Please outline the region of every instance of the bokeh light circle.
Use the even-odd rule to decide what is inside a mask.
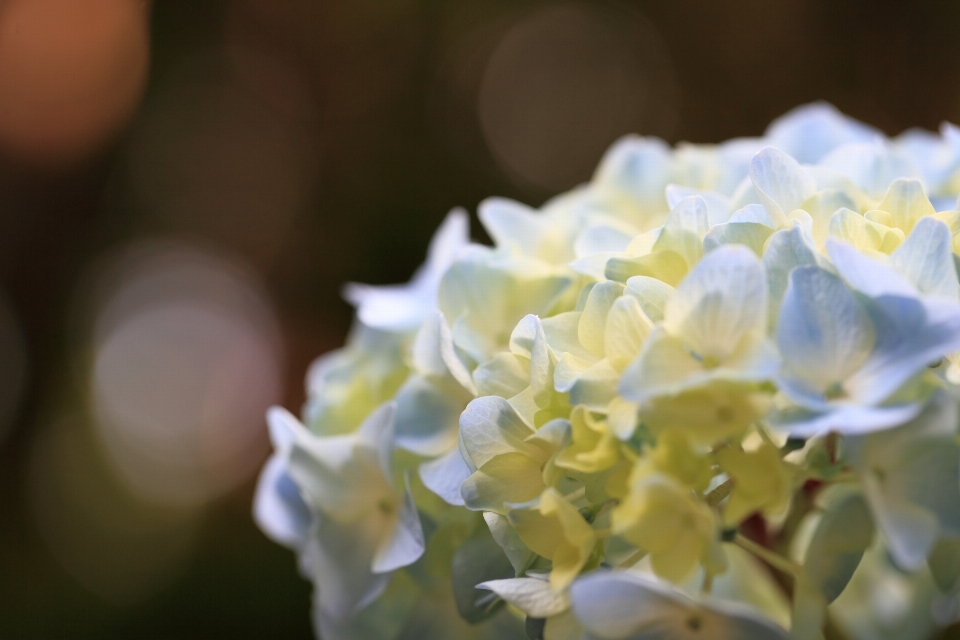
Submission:
[[[638,14],[618,7],[572,3],[545,8],[533,13],[507,30],[489,59],[479,87],[478,114],[487,144],[504,169],[520,181],[553,191],[567,189],[588,178],[600,155],[616,138],[630,132],[668,136],[676,119],[676,81],[668,58],[653,27]]]
[[[128,605],[148,598],[176,578],[187,563],[196,541],[198,512],[192,509],[146,504],[120,483],[104,460],[93,431],[80,415],[68,414],[51,421],[36,436],[29,462],[28,486],[30,502],[39,531],[47,547],[67,572],[89,591],[109,602],[119,605]]]
[[[122,128],[134,114],[145,86],[149,61],[148,2],[141,0],[7,0],[0,3],[0,150],[19,159],[32,163],[57,165],[79,161],[95,152]]]
[[[191,505],[204,503],[234,488],[255,473],[268,448],[264,418],[265,410],[280,399],[282,388],[282,360],[279,331],[268,300],[249,274],[217,256],[177,244],[147,244],[130,249],[105,278],[94,330],[91,399],[98,432],[111,461],[132,490],[144,498],[166,504]]]

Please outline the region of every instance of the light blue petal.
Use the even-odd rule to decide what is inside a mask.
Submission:
[[[579,260],[592,255],[607,253],[620,253],[625,252],[636,234],[614,225],[600,223],[590,225],[579,234],[574,245],[575,254]]]
[[[818,263],[815,250],[804,235],[800,227],[794,227],[775,232],[768,241],[762,260],[767,273],[769,289],[770,322],[772,327],[776,324],[782,299],[788,285],[790,273],[797,267],[817,265]]]
[[[454,383],[413,375],[398,390],[395,400],[397,404],[394,427],[394,439],[397,447],[427,457],[438,456],[456,444],[459,417],[471,397]]]
[[[574,405],[584,404],[589,409],[595,411],[605,410],[610,401],[617,395],[617,389],[620,373],[610,365],[608,361],[604,359],[594,364],[579,374],[569,385],[570,403]],[[559,386],[563,386],[561,366],[565,360],[561,360],[556,369],[555,376],[559,391]]]
[[[573,279],[540,260],[500,255],[489,248],[473,247],[466,252],[449,268],[440,281],[439,294],[440,308],[447,320],[453,322],[452,331],[455,344],[469,353],[475,362],[482,362],[507,346],[510,332],[526,314],[546,314],[570,285]]]
[[[827,504],[807,546],[803,565],[806,578],[816,585],[827,604],[833,602],[846,587],[859,564],[865,551],[872,543],[874,536],[874,525],[867,503],[859,492],[851,490],[838,496]]]
[[[767,327],[768,289],[765,272],[759,258],[746,247],[735,245],[724,245],[711,252],[700,261],[679,285],[673,295],[667,300],[663,324],[672,335],[679,336],[702,357],[710,356],[722,359],[735,349],[744,335],[752,331],[765,332]]]
[[[442,339],[441,335],[442,327],[446,322],[442,314],[435,309],[432,313],[428,314],[418,331],[411,346],[411,359],[415,370],[420,374],[440,377],[448,374],[448,367],[444,361],[441,346]],[[446,331],[449,335],[449,326]]]
[[[668,204],[671,209],[675,208],[684,197],[697,196],[702,197],[707,206],[707,216],[708,222],[711,227],[728,221],[731,213],[729,206],[729,198],[720,193],[681,186],[674,184],[669,184],[666,189],[666,197]]]
[[[396,640],[418,604],[424,602],[421,589],[408,577],[394,575],[382,595],[353,615],[345,619],[335,619],[318,605],[314,607],[313,615],[314,627],[317,637],[326,640]],[[314,601],[320,600],[315,589]]]
[[[871,142],[846,144],[836,148],[820,160],[819,165],[836,171],[848,177],[858,186],[874,198],[882,197],[891,183],[898,178],[909,178],[918,177],[920,173],[918,165],[906,151],[894,147],[882,138],[878,138]]]
[[[816,102],[797,107],[772,122],[767,129],[764,136],[772,144],[786,151],[800,162],[806,164],[814,164],[833,149],[844,144],[869,142],[883,134],[878,130],[843,114],[832,105],[825,102]]]
[[[298,433],[305,430],[299,420],[283,407],[275,406],[269,409],[267,413],[267,421],[271,442],[275,451],[286,455],[293,445]]]
[[[786,216],[794,210],[800,208],[805,201],[816,193],[816,184],[814,180],[794,158],[779,149],[772,147],[766,147],[755,155],[750,164],[750,178],[761,202],[767,210],[775,226],[779,229],[785,222]]]
[[[592,181],[599,191],[612,192],[617,197],[622,197],[638,204],[634,222],[641,226],[642,231],[656,224],[649,224],[651,213],[667,211],[668,207],[663,193],[672,176],[671,149],[660,139],[649,137],[643,138],[631,135],[618,139],[604,155]]]
[[[404,500],[400,503],[399,512],[394,529],[384,540],[378,548],[372,562],[371,570],[378,574],[390,572],[413,563],[423,555],[425,548],[425,542],[424,533],[409,485],[409,478],[406,478]]]
[[[494,457],[501,454],[527,450],[531,447],[523,441],[535,431],[524,422],[507,400],[493,395],[476,399],[469,403],[460,418],[460,437],[467,454],[475,467],[481,467]]]
[[[515,354],[524,356],[528,358],[532,357],[532,352],[537,335],[540,330],[540,319],[536,316],[531,314],[524,317],[517,325],[511,334],[509,345],[510,351]]]
[[[624,293],[637,299],[644,313],[654,322],[662,321],[667,302],[675,290],[673,287],[657,279],[646,276],[633,276],[627,280]]]
[[[434,460],[421,464],[419,468],[419,475],[424,485],[431,491],[440,497],[449,504],[456,506],[463,506],[464,502],[460,490],[462,483],[470,476],[472,472],[463,459],[458,446],[448,453]]]
[[[596,356],[603,357],[605,352],[604,339],[604,333],[607,316],[616,299],[623,294],[624,286],[616,282],[608,281],[595,284],[589,292],[577,329],[577,333],[580,344]]]
[[[756,222],[732,222],[714,226],[704,238],[704,251],[709,252],[724,244],[739,244],[749,247],[757,256],[762,256],[765,243],[773,232],[770,227]]]
[[[652,251],[671,250],[675,252],[683,258],[688,266],[693,265],[699,260],[703,253],[702,242],[710,227],[708,209],[706,202],[703,197],[696,195],[683,198],[671,210],[656,241],[653,245]]]
[[[917,296],[918,289],[904,276],[899,273],[894,267],[867,256],[851,245],[829,237],[826,242],[827,251],[838,273],[852,288],[870,297],[876,297],[884,295]]]
[[[382,594],[390,579],[389,573],[375,574],[370,570],[379,540],[378,532],[374,532],[367,522],[361,521],[347,525],[338,523],[330,518],[321,518],[311,535],[306,549],[308,569],[314,583],[316,594],[316,605],[335,622],[343,622],[375,600]]]
[[[876,346],[868,361],[845,385],[850,394],[863,404],[878,404],[885,400],[911,378],[946,355],[960,350],[960,304],[938,299],[924,301],[898,296],[883,296],[869,302],[868,308],[877,336]]]
[[[960,298],[960,283],[957,276],[952,248],[952,240],[949,228],[942,221],[927,217],[921,219],[907,238],[891,255],[890,264],[904,275],[924,294],[943,296],[955,300]]]
[[[582,312],[571,311],[544,318],[540,321],[547,344],[553,352],[559,356],[564,353],[569,353],[582,360],[591,360],[595,357],[581,345],[579,338],[579,328]]]
[[[560,614],[570,608],[569,598],[566,592],[557,592],[552,589],[548,581],[525,577],[486,581],[477,585],[477,588],[490,590],[494,592],[510,604],[516,607],[530,617],[539,618],[546,618]]]
[[[923,563],[935,538],[941,536],[957,536],[960,532],[960,448],[957,442],[958,408],[956,400],[943,391],[934,396],[925,409],[916,419],[895,428],[865,436],[845,439],[845,446],[852,464],[863,477],[873,507],[900,565],[914,568]]]
[[[295,550],[300,549],[306,541],[312,519],[309,509],[301,496],[299,489],[287,473],[285,457],[275,453],[269,460],[261,472],[254,499],[253,512],[256,523],[266,535],[279,544]]]
[[[784,630],[747,607],[711,598],[695,600],[676,588],[653,578],[625,572],[597,571],[577,579],[570,588],[570,596],[574,613],[587,632],[586,638],[637,640],[697,640],[714,639],[787,640],[788,636]]]
[[[509,352],[501,352],[475,369],[473,373],[473,378],[478,391],[477,396],[494,395],[509,399],[525,390],[530,384],[530,360],[524,357],[519,357]],[[465,406],[470,398],[466,398],[461,404]],[[462,407],[457,410],[457,416],[462,411]]]
[[[478,207],[478,216],[484,228],[498,248],[516,251],[525,255],[535,255],[543,227],[543,220],[536,210],[521,203],[506,198],[490,197],[481,202]]]
[[[821,392],[835,384],[841,384],[867,360],[874,346],[875,334],[870,318],[840,279],[817,267],[806,266],[796,268],[792,271],[780,311],[777,329],[777,341],[783,361],[783,368],[778,381],[786,394],[798,384],[791,384],[791,379],[796,379],[800,386]],[[804,398],[793,397],[794,402],[803,402]]]
[[[856,435],[885,430],[902,424],[917,416],[923,408],[923,402],[915,402],[877,407],[864,407],[853,405],[827,406],[822,412],[811,411],[800,408],[776,411],[770,415],[771,424],[793,436],[807,438],[827,433],[832,431],[849,435]]]
[[[469,242],[469,218],[464,210],[457,208],[450,212],[435,234],[430,245],[427,262],[419,268],[409,283],[404,285],[373,286],[351,283],[344,288],[344,297],[357,307],[358,318],[366,326],[382,330],[404,332],[416,329],[427,314],[437,307],[437,290],[441,276]]]
[[[391,401],[380,406],[361,424],[356,433],[357,441],[375,451],[383,476],[388,479],[392,478],[392,457],[394,449],[395,418],[397,411],[397,406],[395,401]]]
[[[619,394],[631,402],[641,403],[658,396],[678,394],[686,388],[708,382],[711,378],[699,362],[685,349],[681,340],[668,334],[662,327],[657,327],[648,337],[639,356],[623,372],[618,388]]]
[[[622,252],[601,252],[580,258],[568,264],[569,268],[576,273],[583,275],[598,281],[602,281],[607,279],[606,274],[607,263],[612,259],[622,256]]]
[[[454,346],[451,329],[442,313],[435,309],[432,313],[428,314],[416,335],[411,348],[411,358],[413,367],[417,373],[438,378],[447,378],[451,376],[469,393],[475,394],[475,388],[465,360]]]
[[[871,476],[862,476],[865,495],[870,503],[879,528],[883,532],[885,546],[895,564],[903,570],[910,572],[917,571],[923,567],[939,536],[940,529],[935,515],[919,506],[906,501],[896,501],[883,499],[882,491]]]
[[[774,230],[775,226],[766,209],[762,204],[750,204],[734,212],[731,216],[728,222],[749,222],[761,224]]]

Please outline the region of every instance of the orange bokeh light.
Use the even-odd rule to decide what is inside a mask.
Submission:
[[[45,165],[60,165],[80,161],[99,150],[133,115],[143,92],[149,62],[148,2],[141,0],[8,0],[0,4],[0,150],[18,160]]]

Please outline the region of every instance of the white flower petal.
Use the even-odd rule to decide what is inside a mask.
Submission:
[[[728,222],[750,222],[762,224],[774,230],[775,226],[766,209],[762,204],[750,204],[734,212],[731,216]]]
[[[883,296],[872,301],[868,308],[877,336],[876,345],[871,356],[859,371],[847,381],[846,387],[850,394],[863,404],[877,404],[885,400],[911,378],[950,353],[960,351],[960,304],[940,299],[921,301],[911,297]]]
[[[523,422],[512,406],[505,399],[494,396],[477,398],[469,403],[460,418],[460,437],[467,454],[476,467],[481,467],[494,457],[501,454],[529,450],[530,446],[523,441],[533,433],[533,429]]]
[[[915,296],[919,293],[913,283],[891,266],[866,255],[847,243],[830,238],[826,243],[828,253],[838,273],[854,289],[870,297],[876,297],[884,295]]]
[[[768,290],[765,271],[758,257],[744,246],[725,245],[716,249],[703,258],[680,284],[666,303],[663,324],[671,334],[683,337],[684,341],[701,356],[710,356],[722,359],[735,349],[745,334],[752,331],[765,332],[767,324]]]
[[[780,383],[785,390],[792,389],[791,378],[816,392],[823,392],[832,385],[844,383],[870,356],[876,341],[875,331],[868,315],[843,283],[835,276],[817,267],[807,266],[794,269],[789,278],[789,284],[782,303],[777,330],[777,340],[784,367]]]
[[[449,504],[456,506],[463,506],[464,502],[460,492],[460,488],[463,482],[470,476],[472,472],[463,459],[458,446],[448,453],[434,460],[421,464],[418,470],[421,480],[426,487]]]
[[[300,494],[300,490],[288,474],[285,457],[275,453],[269,460],[261,472],[254,499],[253,513],[256,523],[266,535],[279,544],[295,550],[300,549],[306,541],[312,519],[309,509]]]
[[[762,203],[770,215],[771,219],[777,228],[783,226],[787,215],[794,210],[800,208],[805,201],[816,193],[816,182],[797,161],[786,153],[773,147],[766,147],[756,154],[750,164],[750,178]]]
[[[399,509],[393,530],[386,535],[378,547],[371,565],[371,570],[375,573],[386,573],[411,564],[423,555],[425,548],[424,534],[407,478],[405,482],[404,500],[399,504]]]
[[[634,640],[699,640],[716,639],[787,640],[788,634],[778,626],[747,607],[714,599],[694,600],[676,588],[653,578],[625,572],[598,571],[577,579],[570,588],[573,611],[591,638]]]
[[[627,280],[625,294],[630,295],[637,299],[644,313],[654,322],[659,322],[663,320],[664,312],[668,300],[676,289],[661,281],[647,276],[633,276]]]
[[[375,574],[370,570],[380,535],[364,522],[343,525],[328,518],[321,518],[319,523],[311,534],[306,550],[308,569],[317,591],[317,605],[334,620],[342,621],[348,618],[380,596],[389,581],[389,574]]]
[[[430,245],[427,262],[419,269],[408,284],[402,285],[374,286],[351,283],[344,288],[344,297],[357,308],[358,319],[368,327],[391,331],[409,331],[417,328],[429,312],[437,307],[437,291],[442,274],[469,242],[469,218],[463,209],[454,209],[448,215],[435,234]]]
[[[949,228],[941,221],[929,217],[920,219],[907,239],[891,254],[890,264],[910,280],[922,294],[939,295],[955,300],[960,299],[960,288],[952,248],[952,239]]]
[[[566,610],[570,607],[570,600],[565,592],[555,592],[547,581],[531,578],[522,577],[510,579],[492,580],[478,584],[476,588],[489,589],[530,617],[539,618],[545,618],[559,614]]]
[[[885,193],[889,185],[899,178],[913,178],[919,176],[919,167],[913,159],[906,151],[896,148],[878,137],[874,142],[846,144],[836,148],[820,160],[819,166],[828,168],[846,176],[873,198],[879,198]]]
[[[626,229],[607,223],[591,224],[580,233],[575,242],[574,248],[575,254],[578,260],[598,254],[611,253],[620,253],[625,252],[633,239],[637,234]]]
[[[815,163],[832,150],[844,144],[869,142],[882,135],[880,131],[843,114],[832,105],[825,102],[816,102],[797,107],[772,122],[768,127],[764,136],[774,145],[786,151],[801,163]]]
[[[666,197],[668,204],[671,209],[675,208],[683,198],[694,196],[702,197],[707,206],[707,216],[708,222],[711,227],[728,221],[731,213],[729,205],[729,198],[720,193],[686,187],[674,184],[669,184],[666,189]]]
[[[394,425],[394,440],[398,448],[431,458],[447,451],[456,444],[459,416],[472,397],[453,383],[415,375],[409,378],[397,392],[395,399],[397,406]]]
[[[604,337],[607,316],[614,303],[622,294],[625,286],[615,282],[608,281],[596,284],[589,292],[578,326],[578,338],[581,345],[596,356],[603,357],[605,352]]]
[[[528,567],[533,559],[534,554],[522,540],[509,520],[507,516],[488,511],[483,513],[484,519],[495,541],[500,545],[518,576]]]

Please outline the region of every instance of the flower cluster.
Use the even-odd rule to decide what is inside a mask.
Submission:
[[[924,638],[960,616],[960,440],[957,435],[960,370],[960,205],[960,131],[946,124],[940,135],[912,130],[892,140],[822,103],[799,108],[773,123],[763,137],[672,148],[653,138],[625,137],[608,151],[592,181],[535,209],[502,198],[483,201],[477,214],[494,247],[469,243],[466,212],[451,211],[430,246],[428,261],[406,286],[348,285],[344,295],[357,307],[357,321],[345,347],[316,361],[308,377],[309,400],[301,420],[277,407],[268,416],[275,453],[262,473],[254,513],[266,534],[297,551],[301,570],[315,585],[314,621],[324,640],[426,638],[655,639],[733,638],[818,640],[826,627],[852,638]]]

